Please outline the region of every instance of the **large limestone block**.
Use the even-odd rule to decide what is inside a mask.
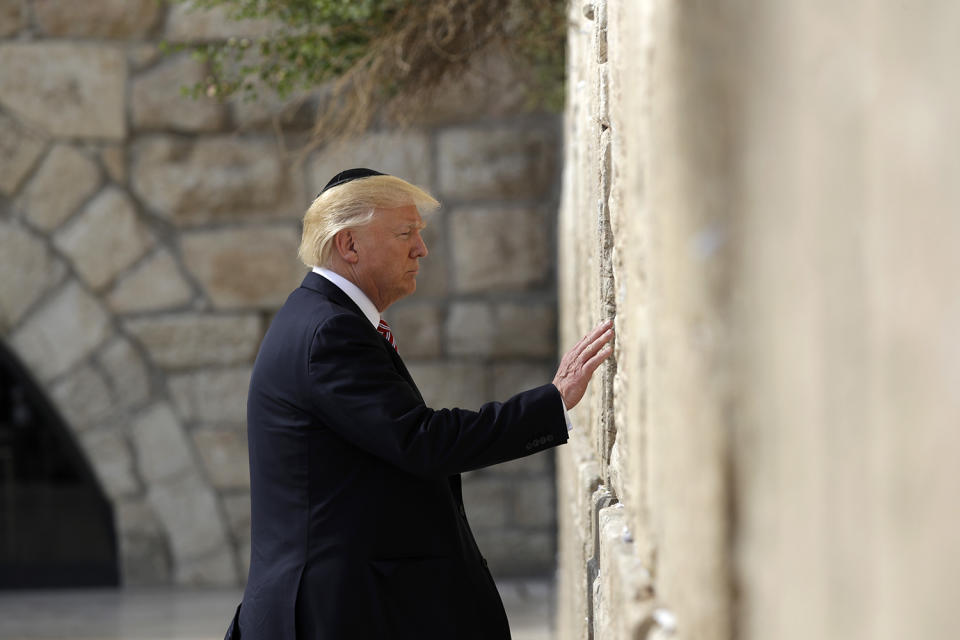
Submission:
[[[19,226],[0,220],[0,264],[4,275],[0,279],[0,329],[12,327],[35,302],[64,277],[65,266],[56,258],[43,241]]]
[[[147,482],[154,483],[180,475],[194,467],[190,442],[181,424],[167,404],[157,404],[145,410],[135,418],[130,427],[141,475]]]
[[[193,225],[211,222],[255,217],[268,218],[285,217],[299,219],[305,209],[299,175],[287,166],[275,141],[270,139],[231,137],[210,137],[192,141],[179,137],[158,135],[144,138],[133,145],[132,185],[134,190],[154,212],[170,219],[177,225]]]
[[[126,192],[116,187],[108,187],[87,204],[80,214],[58,231],[54,238],[55,245],[71,259],[77,272],[84,278],[91,287],[97,289],[108,283],[122,270],[144,255],[153,242],[153,238],[148,228],[138,220],[134,203]]]
[[[15,350],[30,367],[32,373],[41,380],[46,381],[63,373],[89,354],[110,335],[112,329],[109,317],[96,300],[83,290],[79,284],[71,281],[46,301],[30,316],[30,320],[12,334],[10,341]]]
[[[480,302],[464,302],[452,305],[446,324],[446,333],[448,341],[448,352],[454,355],[470,355],[504,357],[551,357],[555,352],[554,335],[555,314],[552,304],[537,303],[527,304],[491,304]]]
[[[226,40],[231,37],[252,39],[268,35],[281,26],[269,20],[232,20],[229,8],[225,6],[202,8],[191,1],[175,3],[169,10],[166,24],[165,35],[167,39],[177,42],[188,42]]]
[[[59,137],[121,139],[126,135],[125,103],[126,83],[126,62],[122,51],[114,47],[86,43],[41,42],[37,43],[0,43],[0,104],[23,121]]]
[[[64,420],[75,430],[82,431],[98,425],[100,421],[109,416],[113,407],[111,394],[106,379],[93,367],[86,365],[77,369],[57,382],[50,390],[50,394]]]
[[[668,621],[674,617],[670,610],[662,607],[655,613],[655,606],[652,578],[649,568],[645,567],[636,553],[632,532],[628,529],[628,519],[623,503],[600,509],[598,514],[599,572],[596,587],[594,631],[594,638],[620,638],[653,637],[640,635],[642,631],[667,632],[667,637],[674,630]]]
[[[116,499],[137,494],[141,490],[129,444],[121,432],[109,429],[97,429],[83,433],[79,440],[88,460],[91,462],[102,487],[109,497]]]
[[[154,586],[168,583],[170,574],[170,561],[167,551],[166,537],[160,523],[149,504],[142,498],[136,498],[121,501],[115,505],[115,518],[117,523],[121,562],[122,582],[124,586]]]
[[[261,338],[261,322],[256,314],[211,315],[196,313],[180,313],[151,317],[138,318],[127,321],[126,326],[130,333],[144,345],[154,362],[165,368],[174,370],[206,365],[222,365],[252,362]]]
[[[252,367],[246,366],[204,369],[187,373],[168,376],[168,384],[178,412],[184,420],[199,423],[222,423],[243,424],[246,420],[246,401]]]
[[[224,524],[220,518],[215,495],[196,471],[176,475],[168,481],[150,486],[148,500],[166,531],[177,567],[183,566],[189,561],[200,558],[215,550],[224,548],[227,544]]]
[[[491,400],[487,396],[485,386],[486,372],[484,367],[478,364],[455,362],[417,361],[406,363],[412,376],[425,400],[427,406],[437,409],[446,408],[459,408],[476,410],[485,402]]]
[[[401,306],[391,307],[385,315],[385,319],[389,324],[397,342],[398,351],[406,358],[422,358],[437,357],[441,355],[442,341],[442,326],[443,306],[436,304],[408,304]]]
[[[22,211],[30,223],[46,231],[54,230],[85,200],[95,192],[100,182],[100,173],[95,162],[70,145],[57,145],[51,149],[40,167],[27,185],[18,203],[18,209]]]
[[[134,407],[144,402],[150,396],[150,377],[143,358],[127,339],[119,337],[103,348],[98,357],[102,369],[106,374],[115,400],[121,407]]]
[[[21,182],[32,169],[42,153],[45,146],[43,139],[35,133],[25,128],[14,119],[0,112],[0,194],[11,195],[16,192]]]
[[[200,455],[210,482],[216,489],[227,489],[250,488],[247,440],[245,432],[235,429],[197,429],[192,434],[195,446]]]
[[[216,307],[228,309],[257,307],[269,309],[280,307],[291,291],[297,287],[303,279],[305,268],[296,256],[301,236],[296,229],[285,227],[258,227],[191,232],[182,235],[182,247],[184,262],[202,286]]]
[[[24,25],[24,5],[22,0],[0,0],[0,37],[8,36],[17,32]]]
[[[193,289],[182,274],[176,261],[167,249],[160,249],[120,278],[108,296],[108,303],[111,309],[118,313],[155,311],[180,307],[190,302],[193,297]]]
[[[198,132],[215,131],[223,126],[226,114],[224,105],[217,101],[202,97],[196,99],[181,94],[181,86],[191,86],[204,80],[205,72],[203,64],[185,54],[166,60],[133,78],[131,97],[131,106],[133,127],[138,130],[171,130],[185,132]]]
[[[314,153],[310,158],[307,169],[309,194],[311,201],[332,177],[343,170],[354,167],[365,167],[397,176],[413,184],[429,189],[432,164],[428,136],[422,132],[410,131],[406,132],[372,133],[341,143],[333,144]]]
[[[446,199],[476,199],[535,198],[544,196],[556,176],[557,136],[551,131],[543,128],[521,129],[511,127],[498,129],[456,128],[443,131],[438,138],[438,169],[440,194]]]
[[[450,214],[450,235],[452,242],[454,285],[456,291],[466,293],[512,290],[522,290],[545,282],[550,270],[549,230],[545,213],[541,209],[513,208],[459,208]]]
[[[162,12],[162,4],[157,0],[84,0],[81,11],[74,0],[34,0],[33,5],[33,14],[38,27],[44,35],[58,37],[115,38],[142,38],[148,34]]]

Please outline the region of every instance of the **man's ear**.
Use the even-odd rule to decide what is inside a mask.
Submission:
[[[356,264],[359,260],[359,254],[357,248],[356,238],[352,229],[345,229],[338,232],[334,237],[334,246],[337,253],[344,261],[350,264]]]

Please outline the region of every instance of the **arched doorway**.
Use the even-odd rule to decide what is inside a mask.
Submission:
[[[65,423],[14,353],[0,341],[0,588],[76,587],[81,586],[116,586],[119,581],[117,545],[111,505]]]

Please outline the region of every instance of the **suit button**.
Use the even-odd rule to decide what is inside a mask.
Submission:
[[[533,446],[532,443],[529,442],[525,444],[525,448],[527,451],[531,450],[532,446]]]
[[[465,512],[465,508],[463,504],[462,504],[460,505],[459,506],[459,511],[461,515],[465,517],[466,516]]]
[[[552,434],[547,436],[547,440],[548,442],[552,442],[554,438]]]
[[[484,568],[488,568],[488,564],[485,558],[481,558],[481,562]]]

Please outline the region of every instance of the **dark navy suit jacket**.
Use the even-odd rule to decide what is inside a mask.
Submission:
[[[252,542],[250,571],[242,603],[226,634],[231,640],[300,640],[386,638],[449,639],[469,638],[498,639],[511,637],[501,600],[468,525],[461,495],[460,473],[531,454],[566,442],[567,433],[559,391],[549,384],[519,394],[503,403],[489,402],[476,411],[428,408],[399,356],[343,291],[321,276],[310,272],[276,315],[262,343],[252,373],[248,401],[248,432],[251,482]]]

